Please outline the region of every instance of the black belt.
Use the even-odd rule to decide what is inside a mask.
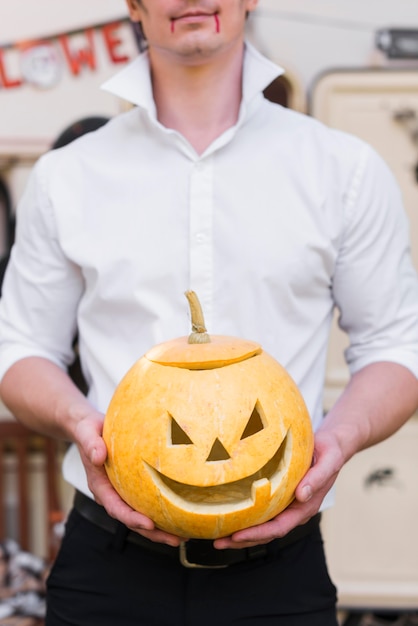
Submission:
[[[83,517],[107,532],[115,535],[124,529],[124,541],[137,545],[151,552],[175,559],[185,567],[198,568],[222,568],[231,565],[267,556],[269,551],[282,549],[294,543],[310,534],[318,527],[320,520],[320,514],[316,515],[305,524],[297,527],[288,533],[285,537],[274,540],[267,544],[247,548],[218,550],[213,547],[213,540],[193,539],[181,543],[180,547],[174,547],[152,541],[129,529],[115,519],[109,516],[104,508],[88,497],[77,491],[74,500],[74,508]]]

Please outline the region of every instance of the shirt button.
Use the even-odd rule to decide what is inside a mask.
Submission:
[[[196,234],[196,242],[199,243],[203,243],[205,239],[205,235],[203,233],[200,233]]]

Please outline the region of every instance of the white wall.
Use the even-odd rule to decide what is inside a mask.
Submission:
[[[377,30],[388,27],[418,28],[418,9],[416,0],[260,0],[258,9],[250,22],[250,38],[262,52],[283,66],[305,92],[310,90],[317,77],[325,71],[337,68],[353,68],[388,65],[386,59],[375,47],[375,37]]]
[[[116,19],[127,15],[126,6],[124,0],[71,0],[67,2],[60,0],[14,0],[10,3],[5,0],[1,0],[0,7],[0,43],[49,35],[61,31],[90,25],[91,23]]]
[[[34,160],[47,149],[59,134],[70,124],[86,116],[99,115],[110,117],[120,110],[121,102],[100,89],[100,85],[123,65],[113,61],[101,29],[96,27],[93,31],[93,47],[96,63],[94,70],[87,64],[82,65],[80,73],[75,76],[71,71],[62,46],[54,36],[92,27],[122,19],[121,24],[114,33],[121,41],[114,51],[118,57],[134,58],[138,50],[128,17],[126,6],[123,0],[72,0],[68,2],[53,0],[14,0],[10,3],[5,0],[0,0],[0,176],[8,186],[14,208],[19,198]],[[24,81],[23,55],[16,44],[32,40],[45,40],[54,60],[51,66],[56,81],[45,87]],[[89,46],[85,31],[69,38],[70,49],[74,53]],[[6,81],[12,82],[23,80],[20,86],[5,88]]]
[[[15,0],[5,8],[5,0],[0,10],[0,45],[14,44],[2,49],[3,87],[0,91],[0,154],[12,154],[15,148],[22,154],[32,153],[37,154],[48,148],[50,144],[61,131],[72,122],[85,116],[98,114],[108,116],[117,112],[120,105],[115,99],[100,90],[100,86],[104,80],[117,71],[119,65],[112,60],[101,29],[94,29],[93,43],[89,45],[86,32],[69,38],[69,45],[72,52],[92,46],[97,64],[94,70],[85,63],[77,76],[71,72],[62,46],[57,39],[46,40],[47,48],[53,56],[51,67],[56,81],[45,87],[25,82],[21,86],[5,88],[5,74],[9,83],[21,80],[24,74],[23,64],[25,56],[15,44],[33,39],[37,40],[127,17],[125,5],[121,0],[73,0],[68,3],[46,0],[27,1]],[[115,32],[122,42],[114,49],[118,56],[132,58],[137,54],[135,39],[129,22],[123,22]]]

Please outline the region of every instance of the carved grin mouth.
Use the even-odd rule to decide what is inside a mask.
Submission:
[[[147,468],[160,492],[170,501],[176,503],[184,509],[196,512],[196,507],[200,510],[216,507],[218,512],[222,512],[222,509],[229,510],[234,507],[253,506],[258,498],[269,496],[272,492],[276,491],[280,483],[286,475],[291,455],[291,435],[289,431],[275,454],[263,467],[253,474],[242,479],[221,485],[205,487],[198,487],[179,482],[169,478],[147,464]]]

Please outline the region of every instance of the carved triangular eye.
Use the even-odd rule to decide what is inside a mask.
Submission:
[[[171,443],[174,445],[189,445],[193,443],[191,439],[174,418],[171,418]]]
[[[261,408],[257,402],[254,408],[245,428],[241,436],[241,440],[249,437],[264,429],[265,425],[261,415]]]

